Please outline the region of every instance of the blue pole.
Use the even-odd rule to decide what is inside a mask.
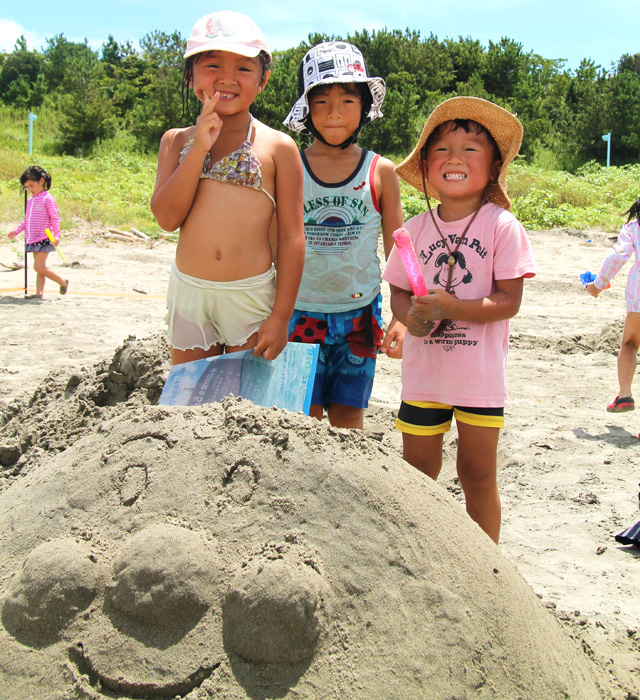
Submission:
[[[602,136],[602,140],[607,142],[607,159],[606,166],[609,167],[610,165],[610,156],[611,136],[611,132],[608,133]]]
[[[33,123],[37,118],[36,114],[30,111],[29,114],[29,155],[33,154],[32,153],[32,141],[33,127]]]

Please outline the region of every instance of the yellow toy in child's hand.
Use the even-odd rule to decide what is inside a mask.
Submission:
[[[48,238],[51,242],[53,244],[55,244],[55,240],[52,233],[49,228],[45,228],[45,232]],[[62,260],[65,265],[68,265],[67,261],[65,257],[57,245],[56,249]]]

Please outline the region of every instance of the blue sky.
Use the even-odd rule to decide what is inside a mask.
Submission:
[[[71,41],[87,41],[97,50],[111,33],[118,42],[130,40],[137,49],[139,39],[155,29],[169,33],[178,30],[186,39],[196,19],[209,12],[224,9],[234,9],[250,15],[261,27],[272,49],[285,49],[297,45],[314,31],[342,35],[362,29],[414,29],[426,36],[433,32],[440,40],[445,38],[470,37],[485,45],[506,36],[522,44],[524,51],[533,51],[547,58],[564,58],[568,69],[576,69],[582,58],[590,58],[608,70],[624,53],[638,53],[637,29],[640,24],[640,0],[568,0],[394,0],[373,0],[351,4],[343,0],[326,0],[322,2],[303,2],[299,0],[259,1],[247,0],[243,3],[202,2],[198,0],[110,0],[103,2],[72,0],[45,1],[37,4],[24,1],[4,4],[0,12],[0,51],[11,51],[18,36],[24,33],[29,49],[42,48],[46,38],[62,33]]]

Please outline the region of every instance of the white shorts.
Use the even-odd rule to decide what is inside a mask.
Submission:
[[[238,346],[243,344],[256,332],[272,311],[276,290],[276,274],[273,266],[266,272],[250,278],[230,281],[217,281],[205,280],[180,273],[174,262],[168,284],[166,322],[168,326],[169,343],[176,350],[188,350],[198,348],[206,350],[216,344]]]

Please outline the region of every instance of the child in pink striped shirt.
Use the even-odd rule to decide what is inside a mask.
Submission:
[[[49,278],[58,284],[62,295],[67,293],[69,281],[62,278],[58,274],[46,267],[46,261],[50,252],[54,251],[60,240],[60,229],[57,205],[53,196],[48,192],[52,180],[50,174],[39,166],[29,166],[22,175],[20,179],[21,185],[30,192],[31,196],[27,203],[24,220],[7,235],[11,239],[15,239],[20,232],[25,231],[25,251],[33,253],[34,261],[33,268],[36,273],[36,293],[27,298],[43,299],[45,279]],[[54,238],[53,244],[47,236],[46,229],[51,231]]]
[[[635,253],[635,262],[629,272],[625,294],[627,311],[621,346],[618,356],[618,370],[619,394],[607,408],[607,412],[618,413],[634,410],[635,403],[631,393],[631,387],[637,363],[636,357],[640,346],[640,198],[625,212],[628,216],[627,222],[622,227],[620,233],[611,253],[607,257],[594,281],[587,285],[586,289],[592,296],[597,297],[619,271],[628,259]]]

